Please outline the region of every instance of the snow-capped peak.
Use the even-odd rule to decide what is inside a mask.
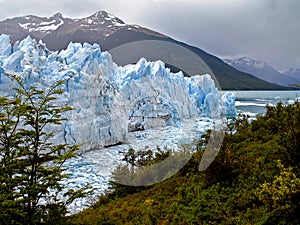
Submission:
[[[252,74],[257,77],[271,83],[275,83],[281,85],[285,85],[285,86],[297,83],[299,83],[300,71],[297,73],[296,70],[291,70],[284,73],[279,72],[278,70],[267,64],[267,63],[252,59],[248,57],[243,57],[233,60],[226,60],[225,58],[224,62],[241,71],[247,73]]]
[[[110,14],[105,11],[100,11],[85,19],[90,24],[103,24],[114,25],[124,26],[125,24],[122,20],[116,17],[111,14]]]
[[[257,69],[261,69],[267,66],[267,64],[263,62],[252,59],[248,57],[242,57],[232,61],[232,63],[237,64],[241,64],[249,66],[252,66]]]
[[[288,75],[289,74],[296,74],[296,73],[300,74],[300,69],[298,68],[292,68],[288,69],[288,70],[283,73]]]

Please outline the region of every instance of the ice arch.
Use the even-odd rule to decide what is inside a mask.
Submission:
[[[175,106],[169,101],[161,97],[155,96],[148,96],[137,100],[132,103],[130,107],[128,123],[128,131],[130,132],[140,130],[144,130],[158,127],[171,126],[180,126],[180,118],[177,110]]]

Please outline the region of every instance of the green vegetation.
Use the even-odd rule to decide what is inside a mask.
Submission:
[[[65,161],[75,156],[79,146],[62,144],[56,145],[51,142],[54,135],[51,130],[63,122],[62,114],[72,108],[55,105],[55,100],[63,91],[59,89],[60,81],[46,90],[40,90],[35,87],[26,88],[19,78],[15,78],[19,85],[15,97],[0,97],[0,210],[0,224],[128,224],[259,224],[300,224],[300,151],[300,103],[284,106],[280,102],[276,107],[268,106],[266,113],[250,123],[245,115],[228,124],[221,149],[211,165],[201,173],[198,168],[210,136],[210,130],[192,146],[184,146],[183,152],[194,152],[191,158],[180,171],[173,176],[159,183],[147,186],[127,186],[117,182],[120,178],[145,179],[150,175],[155,179],[156,173],[150,173],[146,170],[138,170],[143,166],[155,165],[163,160],[168,162],[163,165],[173,169],[171,161],[166,161],[172,156],[178,164],[182,160],[180,152],[174,154],[169,150],[161,150],[141,152],[130,149],[124,156],[124,160],[127,164],[120,167],[114,172],[109,191],[89,208],[75,215],[66,217],[67,205],[77,198],[84,196],[86,189],[64,191],[62,182],[67,176],[63,173]],[[58,195],[64,195],[66,200],[61,200]]]
[[[294,84],[291,86],[300,87],[300,84]]]
[[[16,96],[12,97],[0,97],[0,224],[6,225],[17,224],[56,224],[66,215],[67,211],[66,206],[77,198],[84,196],[85,192],[84,189],[76,190],[63,191],[64,186],[61,181],[67,177],[62,171],[66,170],[62,167],[65,161],[75,156],[78,146],[74,145],[60,144],[53,144],[51,141],[54,136],[53,130],[63,122],[62,113],[72,109],[69,107],[62,107],[55,104],[55,100],[64,90],[57,88],[63,82],[57,82],[47,90],[40,90],[33,86],[28,88],[25,87],[20,78],[11,76],[19,84],[19,88],[15,88]],[[57,194],[64,195],[66,200],[61,200]]]
[[[91,207],[69,218],[68,224],[206,224],[300,224],[300,172],[299,168],[300,158],[300,103],[296,102],[292,105],[284,106],[280,103],[275,107],[268,106],[266,114],[258,117],[255,121],[249,122],[246,116],[239,118],[233,123],[228,125],[226,134],[221,148],[218,155],[208,169],[202,172],[197,169],[203,154],[203,144],[207,143],[210,133],[205,134],[202,139],[195,144],[197,151],[186,165],[174,176],[160,183],[145,187],[129,187],[112,184],[113,190],[104,195]],[[137,162],[134,158],[127,157],[127,162],[133,165]],[[132,150],[126,156],[134,156],[136,152]],[[150,164],[155,155],[149,157]]]

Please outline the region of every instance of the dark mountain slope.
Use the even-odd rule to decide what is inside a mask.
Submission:
[[[60,50],[66,48],[69,42],[78,42],[82,43],[86,42],[91,44],[96,43],[100,44],[102,50],[111,50],[119,46],[137,41],[148,40],[166,41],[170,43],[177,44],[192,51],[206,63],[215,76],[222,89],[243,90],[261,90],[266,89],[271,90],[288,88],[266,82],[246,73],[240,71],[228,65],[218,58],[198,48],[176,40],[152,30],[136,25],[128,25],[118,18],[104,11],[100,11],[88,17],[79,19],[64,18],[60,13],[58,13],[50,17],[27,16],[8,19],[0,22],[0,33],[10,34],[13,42],[22,39],[29,35],[33,38],[43,40],[47,45],[50,50]],[[206,66],[201,65],[195,74],[200,74],[209,72]],[[152,49],[147,49],[148,52],[152,52],[153,60],[159,59],[160,55],[155,53]],[[127,54],[127,60],[132,63],[138,60],[135,58],[130,58],[130,54]],[[114,54],[114,60],[119,61],[118,56]],[[182,54],[181,51],[174,52],[177,54]],[[169,65],[176,67],[183,69],[177,65]],[[134,48],[128,52],[135,52]],[[185,67],[192,67],[191,63]],[[185,71],[187,75],[190,72]]]

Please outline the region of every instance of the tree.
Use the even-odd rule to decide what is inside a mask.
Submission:
[[[64,185],[62,181],[68,176],[64,172],[63,164],[69,159],[75,156],[79,148],[77,145],[59,144],[54,144],[51,141],[55,135],[55,129],[62,125],[63,117],[63,113],[72,109],[71,107],[59,105],[57,99],[64,91],[58,87],[64,82],[60,80],[54,84],[47,90],[42,90],[34,86],[27,88],[19,77],[15,76],[11,76],[17,83],[19,87],[15,88],[16,94],[14,97],[0,97],[0,169],[0,224],[31,224],[52,223],[64,217],[67,212],[67,205],[77,198],[82,197],[86,194],[84,188],[77,190],[70,190],[63,193]],[[61,199],[62,194],[66,200]]]

